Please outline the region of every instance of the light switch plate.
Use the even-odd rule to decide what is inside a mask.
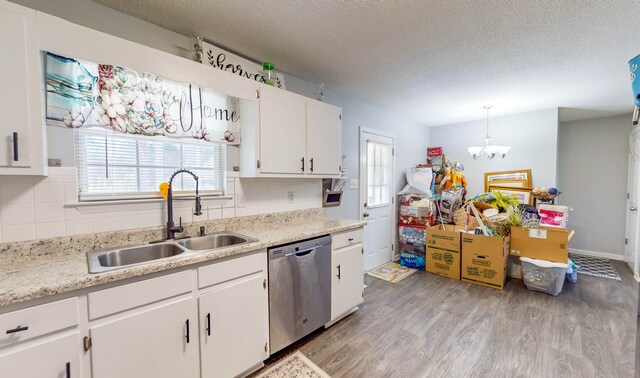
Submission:
[[[349,188],[352,189],[358,189],[359,185],[358,179],[350,179],[349,182]]]

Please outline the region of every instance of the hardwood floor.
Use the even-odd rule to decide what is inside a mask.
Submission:
[[[521,280],[509,279],[504,292],[421,272],[395,284],[366,276],[365,303],[358,311],[328,329],[318,331],[268,360],[269,366],[299,348],[306,356],[334,378],[345,377],[633,377],[636,339],[637,284],[623,262],[613,262],[622,278],[622,282],[579,274],[577,284],[566,283],[559,297],[528,291]]]

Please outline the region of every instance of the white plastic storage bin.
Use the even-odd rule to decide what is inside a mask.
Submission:
[[[568,264],[559,263],[523,257],[520,257],[523,281],[529,290],[538,291],[557,296],[562,290],[565,279],[565,274]]]

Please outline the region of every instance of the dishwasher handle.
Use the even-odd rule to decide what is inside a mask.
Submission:
[[[284,255],[284,257],[286,257],[294,255],[297,257],[305,257],[311,254],[316,251],[317,248],[314,248],[306,250],[297,252],[292,252]]]

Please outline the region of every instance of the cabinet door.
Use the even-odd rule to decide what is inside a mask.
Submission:
[[[4,377],[21,378],[60,378],[81,377],[80,357],[82,352],[79,333],[73,333],[71,335],[30,344],[26,347],[16,347],[8,348],[9,352],[4,354],[0,354],[0,375]]]
[[[36,41],[36,30],[35,11],[0,0],[0,36],[0,50],[2,54],[0,61],[0,81],[4,87],[0,94],[0,113],[2,117],[0,124],[0,166],[13,167],[29,167],[31,163],[30,138],[30,123],[42,121],[30,114],[39,112],[39,87],[36,83],[34,94],[34,80],[38,81],[41,76],[39,69],[39,58]]]
[[[307,161],[303,162],[306,155],[306,102],[303,97],[274,87],[263,85],[260,89],[260,138],[260,172],[278,174],[304,174],[303,166],[307,168]]]
[[[332,320],[336,318],[363,302],[363,290],[364,284],[363,277],[364,273],[363,268],[362,244],[356,244],[351,246],[346,247],[333,251],[332,256],[333,267],[332,292]]]
[[[228,282],[208,293],[201,296],[199,300],[199,309],[201,329],[201,355],[202,377],[213,377],[220,378],[233,377],[260,363],[268,357],[267,349],[268,339],[268,304],[267,291],[264,284],[266,275],[262,272]]]
[[[130,315],[108,323],[90,328],[92,347],[91,352],[93,378],[160,377],[174,378],[179,377],[196,377],[198,373],[198,343],[196,310],[192,299],[182,299],[166,305]]]
[[[337,107],[318,101],[307,101],[307,154],[309,162],[309,168],[308,173],[316,175],[339,175],[341,170],[342,158],[342,151],[341,140],[342,132],[341,109]]]

